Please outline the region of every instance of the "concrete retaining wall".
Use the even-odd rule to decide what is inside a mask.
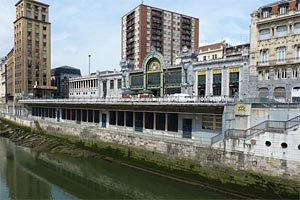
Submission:
[[[300,161],[299,154],[300,150],[295,146],[299,139],[300,134],[296,131],[290,134],[290,140],[294,140],[295,149],[291,150],[275,149],[281,142],[274,140],[273,146],[269,147],[266,152],[264,138],[277,138],[271,132],[264,135],[257,136],[251,140],[246,141],[241,139],[239,140],[229,140],[218,143],[210,147],[210,144],[200,141],[196,142],[186,139],[139,133],[128,132],[125,130],[118,130],[117,128],[103,129],[98,126],[84,125],[79,125],[64,123],[51,122],[43,120],[38,121],[41,128],[46,131],[75,136],[89,140],[97,140],[110,143],[115,143],[131,147],[135,147],[164,154],[171,158],[176,158],[191,159],[196,161],[202,166],[223,166],[232,168],[235,170],[249,170],[272,176],[280,176],[284,175],[292,179],[296,180],[300,178]],[[23,125],[35,128],[35,123],[30,119],[5,116],[9,119]],[[274,151],[277,153],[270,153]]]

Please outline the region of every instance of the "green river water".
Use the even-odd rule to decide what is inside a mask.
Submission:
[[[48,154],[38,154],[28,149],[18,147],[4,138],[0,138],[0,199],[230,199],[220,194],[209,191],[202,188],[178,182],[161,177],[148,173],[107,161],[101,160],[78,158],[72,158],[67,156]]]

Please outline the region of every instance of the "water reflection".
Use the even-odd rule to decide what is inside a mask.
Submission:
[[[38,154],[29,150],[18,147],[4,139],[0,139],[0,199],[72,199],[76,198],[83,199],[224,199],[225,197],[214,193],[208,192],[200,188],[180,183],[150,174],[102,160],[72,158],[66,156],[47,154]]]

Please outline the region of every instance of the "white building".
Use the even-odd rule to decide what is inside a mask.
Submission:
[[[102,71],[104,72],[99,72],[89,75],[91,76],[86,76],[74,78],[70,78],[69,81],[69,97],[72,98],[106,98],[121,97],[122,91],[122,79],[121,72],[113,71]]]

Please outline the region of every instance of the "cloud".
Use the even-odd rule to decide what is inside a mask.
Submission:
[[[140,4],[141,0],[119,0],[115,1],[109,0],[61,0],[39,0],[50,5],[51,38],[52,46],[52,66],[55,67],[64,65],[68,65],[78,67],[82,70],[82,74],[87,74],[88,54],[92,54],[91,63],[91,71],[113,69],[119,69],[119,64],[121,57],[121,17]],[[144,0],[144,3],[153,6],[199,18],[200,22],[200,44],[206,43],[219,42],[225,39],[229,43],[233,44],[249,40],[249,35],[250,15],[253,11],[263,5],[274,1],[275,0],[217,0],[213,1],[197,0],[165,0],[161,1],[155,0]],[[15,19],[15,12],[14,3],[18,0],[1,0],[1,8],[0,17],[1,21],[0,38],[0,57],[5,56],[13,45],[13,22]]]

